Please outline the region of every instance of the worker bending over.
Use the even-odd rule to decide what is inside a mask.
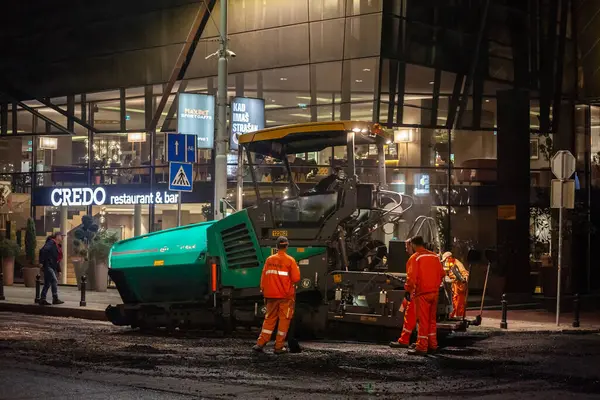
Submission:
[[[445,275],[439,256],[431,251],[425,249],[423,237],[417,236],[410,241],[417,256],[412,267],[411,275],[407,277],[406,287],[409,292],[414,293],[413,301],[415,302],[416,308],[418,327],[418,336],[416,348],[409,350],[409,354],[425,355],[429,352],[436,352],[438,347],[437,338],[437,326],[436,321],[439,292],[440,286]]]
[[[404,319],[403,328],[399,339],[395,342],[390,342],[390,347],[395,348],[408,348],[410,345],[410,338],[416,325],[416,309],[411,297],[415,294],[410,292],[405,283],[405,297],[403,300],[400,311],[404,313]],[[419,254],[415,252],[411,243],[411,239],[408,239],[405,244],[407,253],[410,255],[406,265],[407,283],[408,281],[408,277],[412,275],[412,269],[416,258]]]
[[[452,289],[453,295],[452,300],[453,306],[453,310],[449,317],[453,318],[465,318],[465,309],[468,285],[469,273],[458,259],[454,258],[452,252],[445,252],[442,257],[442,261],[445,270],[452,283]]]
[[[267,258],[262,273],[260,287],[266,302],[266,311],[265,318],[260,335],[253,350],[261,353],[264,347],[270,340],[276,325],[278,324],[274,354],[280,354],[288,352],[284,345],[294,312],[295,300],[295,285],[300,279],[300,273],[299,268],[294,258],[287,254],[288,240],[284,237],[279,237],[277,241],[277,253]]]

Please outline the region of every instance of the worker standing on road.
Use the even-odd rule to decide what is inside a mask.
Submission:
[[[449,317],[453,318],[463,318],[465,315],[465,307],[468,284],[469,273],[458,259],[454,258],[452,252],[445,252],[442,257],[442,261],[445,270],[452,283],[452,289],[453,295],[452,300],[453,306],[453,310]]]
[[[408,348],[410,345],[410,338],[416,325],[416,308],[411,297],[415,293],[411,293],[407,288],[405,283],[405,297],[403,300],[400,310],[404,312],[404,319],[403,328],[399,339],[395,342],[390,342],[389,346],[393,348]],[[408,284],[409,278],[412,274],[412,270],[415,260],[418,255],[414,250],[410,239],[408,239],[405,244],[407,253],[410,255],[406,265],[407,282]]]
[[[437,254],[425,249],[423,237],[417,236],[411,240],[414,249],[417,254],[412,270],[412,274],[407,277],[407,287],[410,292],[414,292],[413,300],[416,306],[418,329],[418,336],[416,348],[409,350],[409,354],[425,355],[428,352],[436,352],[438,347],[437,338],[437,326],[436,322],[439,291],[445,272]]]
[[[295,259],[287,254],[288,239],[282,236],[277,239],[277,253],[267,258],[262,273],[260,287],[266,302],[266,313],[261,333],[253,350],[261,353],[264,347],[269,341],[277,322],[278,326],[274,354],[281,354],[289,351],[284,346],[289,327],[294,314],[295,298],[295,288],[294,284],[300,281],[300,271]]]

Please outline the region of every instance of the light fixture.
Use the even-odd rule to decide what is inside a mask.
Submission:
[[[361,131],[361,129],[357,127],[358,128],[353,128],[352,131],[356,133],[360,133]]]
[[[488,103],[491,101],[489,99],[485,99],[485,102]]]
[[[40,137],[39,149],[44,150],[57,150],[57,138],[51,137]]]
[[[356,79],[355,82],[357,83],[361,83],[364,81],[361,79]]]
[[[128,135],[127,133],[128,137],[127,139],[129,143],[142,143],[146,142],[146,133],[144,132],[129,132]]]
[[[365,68],[361,71],[365,72],[369,72],[372,70],[369,68]]]
[[[434,81],[429,81],[429,84],[432,85],[434,84]]]
[[[394,131],[394,142],[399,143],[409,143],[413,141],[412,129],[400,129],[402,130],[398,130]]]
[[[285,77],[281,77],[280,80],[283,81],[287,81],[287,78]]]

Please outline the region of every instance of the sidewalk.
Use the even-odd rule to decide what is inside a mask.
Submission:
[[[86,292],[86,307],[79,306],[80,293],[75,286],[59,286],[59,296],[66,303],[62,305],[40,306],[34,303],[35,293],[35,288],[28,288],[18,285],[4,287],[5,301],[0,301],[0,312],[4,311],[98,320],[106,320],[105,312],[106,306],[121,304],[121,299],[116,289],[110,289],[106,292],[98,292],[90,291]],[[580,328],[572,328],[573,313],[562,312],[559,327],[555,323],[555,314],[544,310],[514,310],[508,309],[507,316],[508,329],[500,329],[501,315],[501,310],[483,310],[482,326],[469,328],[469,331],[478,331],[499,333],[538,332],[600,332],[600,312],[580,312]],[[467,316],[473,318],[478,315],[478,311],[468,309]],[[49,293],[48,299],[52,298]]]
[[[507,332],[555,332],[559,333],[594,332],[600,332],[600,312],[580,312],[580,328],[575,328],[571,326],[575,315],[572,312],[568,313],[564,312],[560,314],[559,326],[556,326],[556,314],[545,310],[508,310],[507,312],[507,321],[508,329],[500,329],[502,314],[501,310],[483,310],[481,329],[490,331]],[[467,311],[467,317],[472,318],[479,314],[477,311]]]
[[[98,320],[106,320],[105,313],[106,307],[111,304],[114,305],[122,303],[122,302],[117,290],[108,288],[107,292],[102,292],[86,291],[86,306],[79,306],[81,294],[76,287],[68,286],[59,286],[59,298],[66,302],[61,305],[41,306],[34,303],[35,295],[35,288],[29,288],[22,285],[16,284],[13,286],[4,286],[4,292],[5,300],[0,302],[0,311],[6,311],[55,316],[80,318]],[[51,293],[48,293],[47,299],[51,302]]]

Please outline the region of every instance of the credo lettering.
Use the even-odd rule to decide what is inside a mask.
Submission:
[[[95,205],[103,205],[106,200],[106,191],[102,188],[93,189],[89,188],[57,188],[52,191],[51,196],[51,202],[53,206],[86,206],[94,204]]]

